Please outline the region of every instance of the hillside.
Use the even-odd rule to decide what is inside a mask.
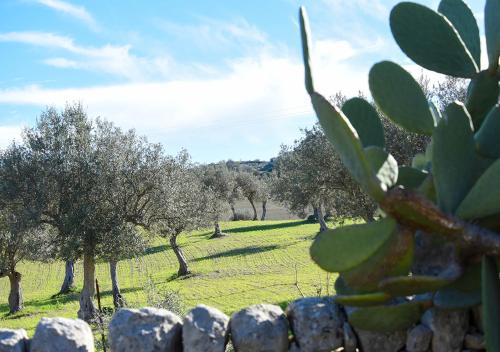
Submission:
[[[332,287],[333,280],[311,262],[308,251],[310,244],[319,226],[298,220],[280,221],[258,221],[226,222],[222,224],[223,231],[227,233],[228,237],[210,240],[211,230],[206,230],[180,235],[179,242],[190,263],[193,274],[188,278],[176,279],[177,265],[175,257],[166,240],[158,238],[142,257],[119,262],[118,275],[123,293],[130,306],[144,306],[158,303],[168,295],[181,300],[181,313],[200,302],[216,307],[228,314],[251,304],[266,302],[284,305],[289,301],[304,295],[326,294],[328,287]],[[31,335],[39,319],[44,316],[56,316],[75,317],[78,309],[78,292],[57,298],[50,298],[59,289],[64,272],[63,262],[54,262],[49,264],[23,263],[18,266],[23,276],[22,282],[25,296],[25,310],[9,317],[7,304],[8,288],[8,279],[0,280],[0,327],[25,328]],[[107,263],[99,263],[95,271],[101,287],[103,307],[112,307],[112,301],[108,267]],[[82,274],[81,262],[76,265],[76,281],[80,289]]]

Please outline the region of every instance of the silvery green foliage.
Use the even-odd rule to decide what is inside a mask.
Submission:
[[[303,137],[295,142],[293,146],[283,146],[276,161],[275,172],[276,176],[272,182],[272,190],[273,198],[285,205],[291,212],[304,216],[309,209],[321,207],[337,219],[348,217],[362,217],[368,220],[372,219],[375,208],[374,204],[353,180],[343,165],[338,155],[332,148],[320,127],[316,125],[311,130],[307,129],[303,130]]]

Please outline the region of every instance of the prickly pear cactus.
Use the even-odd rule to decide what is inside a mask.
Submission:
[[[324,270],[340,273],[336,282],[337,302],[355,308],[349,310],[349,321],[356,327],[366,330],[386,332],[407,328],[419,320],[423,312],[432,306],[447,309],[467,308],[482,304],[486,339],[489,351],[500,351],[500,286],[497,262],[500,257],[500,109],[499,101],[500,0],[487,0],[484,15],[486,41],[489,66],[480,70],[481,49],[479,30],[472,12],[462,0],[442,0],[436,11],[412,2],[402,2],[393,8],[390,15],[390,27],[397,44],[408,57],[424,68],[443,74],[470,79],[466,102],[452,102],[442,114],[425,97],[419,85],[409,73],[396,63],[385,61],[374,64],[369,73],[369,89],[378,109],[394,122],[408,131],[431,136],[427,152],[416,156],[412,167],[399,167],[395,159],[385,150],[382,125],[377,110],[359,98],[349,100],[350,110],[334,106],[315,90],[311,65],[309,28],[305,10],[301,7],[300,18],[306,88],[323,129],[353,177],[378,204],[385,216],[375,222],[342,227],[318,234],[310,250],[313,260]],[[431,238],[431,243],[448,248],[451,254],[438,272],[423,274],[414,268],[430,258],[417,258],[416,254],[419,238]]]

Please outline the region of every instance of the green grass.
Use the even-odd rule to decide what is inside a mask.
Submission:
[[[212,230],[199,231],[179,236],[179,243],[187,257],[193,274],[186,278],[176,278],[177,266],[176,258],[166,240],[158,238],[143,256],[119,262],[118,275],[122,292],[131,307],[148,306],[152,286],[156,292],[177,291],[186,309],[202,303],[216,307],[228,314],[255,303],[272,303],[284,306],[290,301],[305,295],[327,294],[327,287],[331,291],[333,280],[313,263],[309,256],[309,246],[318,229],[318,225],[298,220],[280,221],[257,221],[227,222],[222,224],[222,228],[229,236],[218,239],[209,239]],[[64,264],[59,262],[45,264],[28,262],[19,264],[18,269],[23,275],[22,282],[26,307],[22,312],[8,316],[8,279],[0,280],[0,327],[25,328],[31,336],[40,318],[58,316],[75,318],[78,308],[78,292],[55,298],[50,297],[59,290],[64,274]],[[108,265],[100,262],[95,271],[101,287],[103,307],[112,307],[112,301]],[[76,266],[77,291],[81,288],[82,266],[80,261]]]

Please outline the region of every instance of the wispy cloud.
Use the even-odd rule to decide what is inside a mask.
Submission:
[[[260,46],[268,44],[268,39],[266,34],[257,27],[247,21],[243,18],[235,18],[231,20],[219,20],[211,18],[198,16],[195,23],[189,24],[175,22],[162,19],[156,19],[155,24],[157,28],[176,38],[187,41],[189,43],[203,49],[216,49],[220,50],[221,48],[232,49],[236,47]]]
[[[179,129],[201,129],[212,126],[231,126],[261,118],[263,130],[267,128],[275,121],[296,117],[313,116],[311,106],[303,85],[303,67],[297,57],[281,56],[272,56],[257,53],[255,57],[246,57],[230,62],[227,72],[215,78],[200,77],[196,79],[165,80],[157,83],[134,83],[82,88],[49,89],[38,86],[30,86],[20,89],[8,89],[0,90],[0,103],[39,106],[53,105],[61,107],[68,101],[82,101],[89,109],[90,115],[108,118],[123,127],[133,127],[148,135],[165,135]],[[323,69],[317,71],[318,89],[327,96],[341,90],[350,95],[355,95],[360,87],[366,86],[364,79],[366,72],[361,72],[350,64],[349,58],[356,54],[356,50],[343,43],[318,42],[315,46],[315,51]],[[74,64],[62,60],[52,63],[61,66],[70,66]],[[257,136],[261,133],[261,128],[252,132]],[[338,56],[339,48],[344,52]]]
[[[52,9],[60,12],[66,15],[68,15],[81,21],[93,30],[98,30],[99,26],[93,16],[82,6],[77,6],[65,1],[59,0],[36,0],[36,2],[40,4],[48,7]]]
[[[49,58],[44,60],[45,64],[61,68],[75,68],[106,73],[134,81],[142,81],[154,78],[162,78],[166,77],[168,73],[172,72],[172,61],[168,56],[149,58],[139,57],[132,54],[130,45],[117,46],[113,45],[106,45],[98,47],[94,47],[77,45],[72,38],[51,33],[31,31],[17,32],[0,33],[0,42],[14,42],[43,47],[62,50],[74,55],[74,58],[60,57]]]

